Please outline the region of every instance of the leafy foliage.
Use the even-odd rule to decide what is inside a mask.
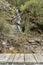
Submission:
[[[4,11],[1,10],[0,13],[0,32],[8,34],[14,34],[14,30],[8,22],[7,20],[9,20],[10,22],[11,17],[10,13],[8,13]],[[12,13],[13,15],[13,12]]]
[[[19,7],[27,1],[29,0],[7,0],[11,5],[12,3],[12,6],[16,5],[14,6]]]
[[[24,3],[26,4],[22,5],[21,5],[20,9],[22,13],[22,21],[23,25],[22,25],[23,27],[25,22],[25,30],[28,31],[32,29],[33,26],[34,31],[36,29],[39,29],[39,27],[42,31],[42,27],[41,27],[43,24],[43,0],[39,1],[41,0],[30,0]],[[23,24],[23,22],[24,22],[24,23]],[[34,28],[35,28],[35,29],[34,29]]]
[[[10,24],[8,24],[8,21],[11,21],[12,17],[14,17],[16,15],[16,9],[19,8],[21,12],[20,12],[21,13],[21,18],[22,18],[21,26],[23,30],[23,32],[29,32],[34,30],[35,32],[40,30],[43,31],[43,0],[5,0],[10,3],[10,7],[8,8],[10,10],[6,12],[6,11],[4,11],[2,12],[2,11],[0,11],[0,32],[2,29],[4,32],[5,30],[7,31],[7,30],[10,31],[12,29]],[[3,21],[5,24],[3,24]],[[3,29],[5,27],[5,29]],[[9,28],[7,28],[8,26]],[[10,30],[8,30],[8,29],[10,29]],[[9,19],[10,19],[10,20]],[[7,20],[8,20],[8,21]],[[8,24],[8,25],[7,24]],[[6,26],[5,26],[6,25]],[[7,29],[6,28],[7,28]],[[11,28],[11,29],[10,28]]]

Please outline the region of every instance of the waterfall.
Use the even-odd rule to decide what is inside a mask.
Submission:
[[[14,47],[12,46],[8,49],[13,50],[14,50]]]
[[[2,41],[2,43],[4,47],[4,49],[5,49],[7,45],[7,41],[5,40],[6,41]]]
[[[16,17],[11,21],[15,22],[13,21],[16,20],[16,24],[10,25],[13,27],[11,28],[19,29],[17,30],[21,33],[22,32],[21,23],[21,17],[18,9],[16,9],[16,15],[17,13]]]
[[[6,45],[6,42],[4,41],[1,43],[4,45]]]
[[[18,23],[17,27],[20,32],[22,32],[22,29],[20,25],[21,23],[21,19],[20,14],[18,10],[19,9],[16,9],[17,17],[17,25]]]

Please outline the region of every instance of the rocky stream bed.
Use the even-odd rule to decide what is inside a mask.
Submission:
[[[6,35],[3,37],[4,36],[0,36],[0,53],[42,53],[43,51],[43,39],[40,37],[24,37],[26,36],[23,37],[19,35],[20,36],[16,35]]]

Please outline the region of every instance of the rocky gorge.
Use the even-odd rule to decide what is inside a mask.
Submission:
[[[43,23],[40,24],[39,20],[40,21],[39,19],[41,19],[41,23],[42,21],[43,16],[42,18],[43,15],[41,11],[41,13],[40,14],[40,10],[41,10],[42,11],[38,5],[38,3],[38,2],[35,3],[34,1],[32,2],[30,1],[28,0],[29,1],[28,4],[27,1],[23,6],[22,4],[20,8],[18,5],[18,7],[10,3],[9,2],[9,1],[4,0],[0,0],[0,53],[42,53],[43,51]],[[34,4],[30,5],[32,3],[34,3],[37,4],[36,8],[39,7],[39,9],[40,9],[39,11],[38,9],[39,13],[37,11],[35,8],[35,4],[34,6],[31,6]],[[29,3],[30,2],[31,3],[29,5]],[[40,4],[42,4],[41,1]],[[29,6],[29,9],[28,7]]]

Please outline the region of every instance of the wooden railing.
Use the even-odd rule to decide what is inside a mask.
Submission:
[[[28,63],[43,63],[43,53],[41,54],[42,53],[38,54],[0,54],[0,64],[5,64],[9,63],[7,64],[12,63],[14,64],[17,63],[15,64],[20,63],[25,63],[23,64]]]

